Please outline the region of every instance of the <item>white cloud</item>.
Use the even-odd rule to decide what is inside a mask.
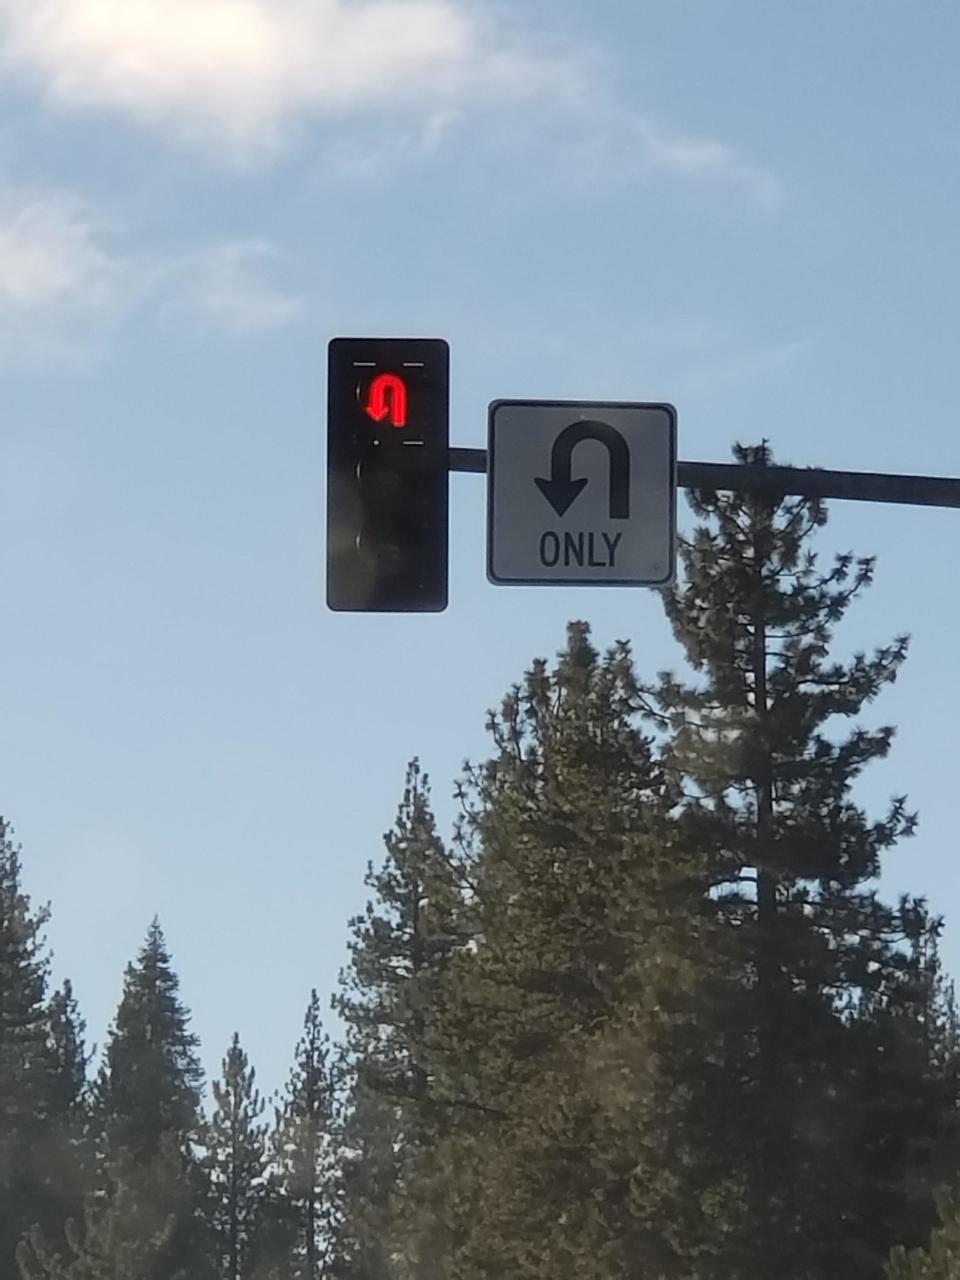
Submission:
[[[277,249],[265,241],[242,241],[218,245],[187,256],[167,273],[175,286],[173,290],[174,308],[191,311],[201,322],[221,331],[239,336],[278,329],[290,323],[303,311],[303,300],[279,287],[271,278],[279,257]]]
[[[406,171],[411,164],[436,154],[457,127],[463,123],[461,114],[453,110],[440,110],[413,122],[371,122],[364,127],[356,127],[325,140],[319,149],[319,170],[324,178],[361,183],[382,183],[394,174]]]
[[[497,39],[491,28],[456,0],[0,0],[0,57],[8,68],[40,86],[51,103],[61,107],[103,109],[189,137],[213,139],[242,159],[278,145],[298,122],[317,114],[335,115],[421,103],[431,110],[482,84],[500,92],[507,84],[518,89],[534,80],[535,63]]]
[[[172,253],[130,252],[124,248],[121,236],[84,203],[67,194],[8,192],[0,197],[0,363],[50,364],[80,360],[94,342],[120,320],[144,312],[190,315],[202,326],[237,337],[291,324],[302,310],[303,302],[273,281],[281,259],[278,251],[265,241],[230,241]]]
[[[0,198],[0,362],[46,362],[75,360],[90,333],[108,320],[117,308],[124,291],[124,264],[109,249],[109,233],[85,204],[66,194],[8,193]]]
[[[70,299],[86,308],[96,308],[106,304],[116,283],[115,264],[104,246],[102,230],[81,203],[69,197],[48,196],[11,200],[0,206],[0,309],[28,311]]]
[[[779,184],[772,174],[746,161],[740,153],[728,145],[713,139],[670,134],[647,119],[634,119],[629,123],[639,146],[641,161],[653,169],[681,177],[722,182],[749,188],[765,202],[773,202],[779,194]]]
[[[781,195],[780,183],[773,173],[749,161],[735,148],[714,138],[671,131],[649,117],[643,117],[600,102],[584,112],[578,128],[569,130],[556,155],[570,179],[582,186],[635,180],[656,175],[742,191],[760,204],[774,206]]]
[[[382,173],[383,153],[428,152],[467,104],[494,106],[537,98],[565,132],[561,146],[577,166],[568,177],[592,182],[597,174],[656,174],[738,186],[767,203],[777,195],[775,179],[717,139],[670,134],[652,120],[620,110],[603,87],[609,63],[586,48],[547,53],[542,31],[534,42],[509,33],[478,0],[0,0],[0,67],[38,89],[55,109],[110,112],[180,141],[201,144],[233,163],[251,163],[272,154],[312,121],[327,120],[326,148],[336,174]],[[357,136],[368,140],[363,148],[351,144]],[[513,117],[523,134],[525,120]]]

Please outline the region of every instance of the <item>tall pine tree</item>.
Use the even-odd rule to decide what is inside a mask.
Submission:
[[[51,1022],[47,1002],[49,963],[42,933],[50,915],[46,909],[34,910],[23,890],[20,853],[12,838],[12,828],[0,817],[0,1276],[16,1274],[15,1252],[20,1237],[36,1222],[56,1226],[59,1171],[51,1163],[60,1152],[59,1134],[52,1127],[57,1124],[55,1065],[50,1044]]]
[[[48,1038],[51,1064],[52,1086],[52,1105],[61,1114],[75,1117],[83,1111],[87,1081],[87,1069],[90,1058],[85,1045],[85,1026],[71,983],[68,978],[53,994],[48,1004]]]
[[[443,977],[453,955],[467,943],[461,892],[448,855],[437,832],[430,804],[429,780],[415,759],[408,767],[403,797],[393,829],[385,835],[386,857],[379,870],[369,864],[365,882],[373,895],[364,913],[351,921],[350,963],[333,1004],[346,1023],[349,1072],[351,1078],[341,1164],[342,1224],[338,1247],[341,1274],[374,1280],[391,1275],[391,1256],[404,1248],[398,1214],[402,1202],[407,1225],[415,1214],[412,1174],[422,1151],[429,1150],[448,1118],[450,1100],[437,1073],[443,1050],[436,1033],[435,1021]],[[430,1213],[422,1204],[416,1214]]]
[[[669,732],[664,762],[685,789],[684,840],[703,861],[713,924],[712,1017],[703,1016],[702,1060],[713,1063],[710,1107],[725,1123],[721,1148],[730,1167],[742,1176],[745,1211],[711,1224],[719,1247],[713,1274],[726,1280],[813,1280],[826,1274],[876,1278],[891,1242],[926,1228],[931,1201],[924,1168],[950,1109],[931,1097],[922,1054],[907,1068],[906,1021],[880,1026],[886,1009],[910,1003],[910,943],[936,931],[921,902],[884,906],[874,886],[884,852],[913,831],[915,820],[899,798],[879,820],[871,820],[853,799],[852,788],[864,767],[890,751],[892,727],[843,729],[895,679],[908,649],[905,637],[844,663],[830,657],[834,627],[873,577],[874,561],[843,554],[822,568],[809,542],[826,521],[825,507],[816,500],[700,492],[690,498],[700,525],[682,547],[684,582],[666,597],[668,615],[700,682],[691,686],[664,674],[656,691],[657,710]],[[762,469],[772,461],[767,446],[736,449],[737,462]],[[902,1210],[916,1184],[922,1189],[908,1221]],[[865,994],[874,994],[870,1017],[856,1016]],[[876,1118],[902,1131],[877,1137]]]
[[[214,1111],[206,1131],[207,1162],[210,1173],[211,1217],[217,1243],[218,1274],[221,1280],[252,1280],[258,1256],[258,1234],[263,1225],[267,1185],[266,1125],[261,1121],[265,1105],[255,1086],[255,1074],[235,1032],[223,1062],[221,1080],[213,1082]]]
[[[670,837],[671,792],[639,722],[640,694],[628,645],[618,643],[602,659],[591,643],[587,625],[577,623],[553,670],[538,660],[488,721],[495,749],[486,763],[468,768],[460,793],[463,815],[456,838],[457,873],[466,888],[470,944],[456,951],[438,989],[432,1034],[442,1047],[436,1075],[455,1122],[439,1135],[418,1170],[432,1213],[419,1224],[419,1249],[402,1275],[435,1274],[465,1280],[498,1274],[525,1280],[664,1275],[672,1253],[664,1206],[670,1200],[670,1092],[658,1088],[660,1022],[682,1015],[683,993],[694,977],[679,945],[697,935],[683,898],[684,868]]]
[[[197,1054],[198,1041],[189,1028],[189,1013],[179,998],[179,985],[159,922],[153,921],[136,962],[127,966],[122,997],[108,1043],[96,1091],[94,1120],[99,1129],[97,1187],[87,1196],[82,1217],[69,1223],[66,1251],[61,1253],[41,1233],[33,1232],[29,1249],[22,1251],[21,1266],[28,1277],[90,1276],[91,1280],[128,1280],[126,1269],[136,1264],[138,1280],[205,1280],[214,1274],[210,1231],[204,1215],[209,1202],[198,1152],[202,1134],[200,1095],[203,1078]]]
[[[110,1147],[128,1152],[134,1161],[147,1162],[157,1153],[164,1134],[175,1135],[181,1148],[187,1151],[199,1132],[203,1075],[198,1056],[199,1040],[189,1029],[189,1013],[179,998],[179,982],[158,920],[153,921],[136,962],[127,965],[122,998],[108,1040],[98,1090],[102,1123]]]
[[[91,1127],[87,1073],[89,1056],[85,1043],[85,1026],[71,983],[68,978],[49,1000],[47,1011],[47,1051],[49,1078],[48,1111],[41,1139],[36,1149],[37,1166],[42,1175],[49,1203],[48,1214],[35,1214],[34,1225],[44,1226],[58,1239],[65,1223],[82,1212],[83,1196],[92,1188],[95,1170],[95,1142]]]
[[[202,1135],[201,1090],[204,1077],[197,1054],[198,1041],[189,1028],[189,1013],[179,996],[179,981],[159,922],[153,920],[135,964],[128,964],[124,977],[123,995],[108,1042],[97,1088],[96,1119],[101,1129],[101,1197],[114,1191],[109,1240],[134,1244],[148,1240],[163,1242],[149,1280],[173,1280],[181,1274],[200,1280],[212,1274],[210,1230],[204,1215],[209,1200],[199,1154]]]
[[[289,1216],[293,1280],[320,1280],[333,1249],[336,1199],[335,1188],[335,1084],[331,1048],[322,1024],[319,997],[314,989],[305,1014],[303,1033],[296,1047],[294,1064],[277,1112],[273,1141],[273,1160]]]

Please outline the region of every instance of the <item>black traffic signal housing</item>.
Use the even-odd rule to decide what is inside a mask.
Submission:
[[[449,422],[449,347],[442,339],[368,338],[334,338],[328,348],[327,605],[337,611],[433,612],[445,610],[448,598]]]

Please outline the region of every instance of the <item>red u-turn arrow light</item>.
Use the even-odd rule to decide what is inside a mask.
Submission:
[[[395,374],[383,373],[374,378],[370,385],[368,399],[365,409],[366,413],[376,422],[383,422],[386,418],[394,428],[403,428],[407,425],[408,397],[406,384],[402,378]]]

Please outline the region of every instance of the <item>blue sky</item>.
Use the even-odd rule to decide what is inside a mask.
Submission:
[[[0,0],[0,601],[0,804],[24,846],[27,889],[52,905],[56,973],[73,977],[93,1038],[101,1041],[119,997],[122,969],[159,911],[211,1067],[237,1027],[268,1090],[283,1080],[311,985],[327,996],[343,961],[347,917],[364,904],[363,871],[395,813],[407,757],[421,755],[444,821],[461,760],[485,751],[484,714],[535,655],[556,652],[569,617],[588,617],[601,644],[629,636],[643,674],[681,665],[654,591],[494,588],[485,580],[483,479],[452,477],[451,608],[440,617],[333,616],[322,603],[325,343],[337,333],[442,336],[452,345],[452,442],[483,445],[488,401],[502,397],[668,400],[678,406],[680,458],[724,462],[734,441],[769,437],[781,462],[959,476],[957,340],[960,329],[960,116],[955,67],[960,11],[875,0],[786,3],[686,0],[490,4],[473,0]],[[960,970],[954,823],[958,513],[837,504],[821,548],[878,554],[877,583],[840,631],[845,650],[912,633],[912,658],[869,722],[901,725],[893,756],[863,781],[862,797],[876,808],[902,790],[921,811],[920,835],[891,857],[883,891],[925,893],[948,918],[945,957]]]

